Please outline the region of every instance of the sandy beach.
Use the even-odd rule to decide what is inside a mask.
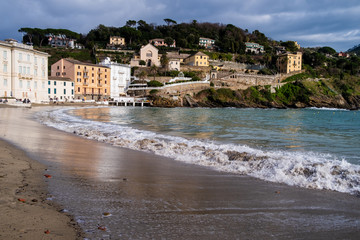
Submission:
[[[70,216],[59,212],[60,207],[45,199],[48,197],[46,183],[44,174],[45,166],[27,157],[25,153],[4,141],[0,141],[0,186],[1,184],[0,193],[0,239],[81,239],[81,232],[76,222],[74,222]]]
[[[48,109],[43,107],[28,109],[0,108],[0,137],[24,150],[28,156],[45,165],[34,164],[29,167],[29,161],[24,154],[14,159],[21,162],[18,168],[12,170],[12,164],[4,162],[1,166],[1,181],[17,174],[17,180],[11,180],[11,187],[1,189],[7,193],[2,195],[2,212],[8,217],[7,211],[26,213],[18,224],[14,219],[2,222],[1,238],[7,238],[44,239],[51,235],[43,234],[48,228],[52,236],[47,239],[77,239],[76,231],[69,225],[70,219],[42,201],[35,193],[44,193],[40,190],[30,190],[35,181],[46,184],[53,197],[52,201],[62,205],[76,220],[82,228],[86,238],[93,239],[360,239],[360,201],[358,197],[337,192],[306,189],[268,182],[241,175],[218,172],[208,168],[184,163],[147,153],[116,147],[44,126],[34,119],[36,112]],[[25,173],[33,172],[36,176],[23,191],[23,177],[21,172],[28,169]],[[26,227],[27,218],[34,222],[33,218],[43,219],[46,224],[39,223],[39,227]],[[54,216],[58,216],[62,225],[49,226]],[[4,158],[12,163],[9,146],[5,145],[6,154]],[[46,180],[43,176],[45,167],[52,178]],[[29,208],[40,208],[53,213],[33,211]],[[39,233],[40,238],[21,235]],[[25,203],[18,201],[18,197],[26,199]],[[67,227],[66,234],[61,231]],[[40,199],[34,203],[31,199]]]

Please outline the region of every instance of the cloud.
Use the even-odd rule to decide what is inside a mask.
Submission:
[[[180,22],[189,22],[195,19],[200,22],[229,23],[251,31],[256,29],[276,40],[297,40],[304,46],[309,46],[325,42],[331,44],[342,50],[350,44],[355,45],[359,44],[358,32],[360,28],[359,23],[360,4],[358,0],[337,1],[329,0],[295,0],[291,1],[285,0],[253,0],[249,1],[227,0],[209,0],[205,1],[195,0],[139,0],[135,1],[121,0],[49,0],[45,1],[41,0],[26,1],[22,0],[13,0],[11,1],[3,1],[0,11],[2,19],[6,19],[6,24],[0,25],[0,38],[20,36],[17,30],[22,27],[57,28],[65,28],[82,33],[86,33],[100,24],[111,26],[123,26],[128,19],[141,20],[151,23],[164,24],[163,19],[170,18]]]

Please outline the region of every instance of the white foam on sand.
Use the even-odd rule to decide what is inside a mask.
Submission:
[[[43,124],[87,138],[126,148],[152,153],[188,163],[211,167],[215,170],[239,174],[244,174],[268,181],[282,183],[306,188],[331,190],[353,194],[360,194],[360,166],[351,164],[344,159],[335,159],[333,155],[308,152],[278,151],[264,151],[243,145],[225,144],[218,142],[170,136],[133,128],[128,126],[85,120],[67,113],[70,108],[40,112],[37,117]]]

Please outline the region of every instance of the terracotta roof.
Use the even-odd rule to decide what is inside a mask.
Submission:
[[[69,58],[67,58],[63,59],[71,63],[81,65],[93,66],[97,67],[108,68],[110,67],[108,67],[96,64],[89,63],[83,62],[73,59]]]
[[[48,80],[52,80],[63,81],[74,81],[69,78],[65,77],[52,76],[48,76]]]

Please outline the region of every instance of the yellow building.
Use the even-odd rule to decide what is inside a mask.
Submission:
[[[278,60],[277,61],[277,66],[280,73],[284,73],[299,72],[302,70],[302,53],[300,52],[296,52],[298,53],[287,53],[279,56]]]
[[[201,52],[197,52],[196,54],[191,55],[187,58],[184,61],[185,64],[192,66],[203,66],[205,67],[209,66],[209,56]]]
[[[123,45],[124,47],[125,43],[125,38],[118,36],[111,36],[110,39],[110,45]]]
[[[74,87],[75,92],[74,93],[76,99],[95,100],[102,100],[110,98],[110,87],[111,73],[110,68],[104,66],[93,64],[86,63],[82,62],[72,59],[66,58],[67,59],[62,59],[55,63],[51,67],[51,76],[63,77],[67,77],[74,81],[75,86]]]

